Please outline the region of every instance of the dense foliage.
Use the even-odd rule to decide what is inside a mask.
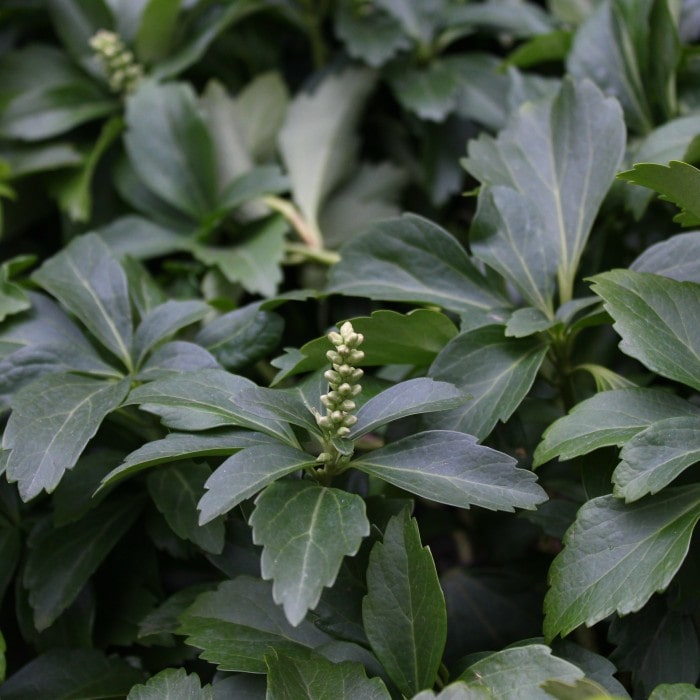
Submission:
[[[3,0],[0,4],[0,186],[3,255],[0,270],[0,696],[5,700],[76,698],[310,699],[700,698],[698,523],[700,513],[700,244],[700,110],[700,4],[693,0],[224,0]]]

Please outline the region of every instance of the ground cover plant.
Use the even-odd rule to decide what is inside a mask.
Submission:
[[[137,0],[9,0],[0,3],[0,246],[0,696],[5,700],[60,698],[369,698],[462,699],[697,698],[700,673],[697,522],[700,518],[700,174],[696,166],[700,141],[700,8],[695,0],[481,0]]]

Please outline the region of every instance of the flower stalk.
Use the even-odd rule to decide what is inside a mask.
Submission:
[[[340,332],[330,332],[327,337],[334,347],[325,354],[333,367],[324,374],[329,384],[329,392],[320,397],[325,409],[325,414],[315,411],[316,421],[322,432],[323,449],[317,460],[324,467],[316,472],[329,478],[342,472],[349,462],[353,452],[352,443],[346,439],[351,431],[351,427],[357,422],[357,418],[353,413],[356,408],[354,398],[360,393],[362,388],[359,381],[363,375],[363,370],[354,366],[364,360],[364,352],[358,349],[364,339],[363,335],[355,332],[351,322],[346,322],[339,328]]]

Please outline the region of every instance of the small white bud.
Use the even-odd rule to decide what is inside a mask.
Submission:
[[[333,370],[327,370],[324,374],[324,378],[331,384],[338,384],[342,382],[342,378],[339,373]]]
[[[354,333],[353,325],[347,320],[340,328],[340,333],[345,341],[347,337]]]
[[[327,337],[333,345],[337,346],[343,343],[343,338],[339,333],[333,332],[329,332],[331,333],[328,333]]]
[[[357,396],[361,391],[362,390],[362,386],[358,384],[355,384],[352,388],[352,394],[353,396]]]
[[[343,419],[343,424],[345,427],[349,427],[355,424],[358,420],[356,416],[352,415],[346,415]]]
[[[348,412],[355,410],[356,406],[355,402],[354,402],[350,400],[344,400],[340,405],[340,407],[343,411]]]
[[[364,359],[365,355],[363,351],[352,349],[347,358],[348,362],[353,363],[351,364],[356,364],[360,362]]]
[[[350,429],[347,427],[338,427],[336,431],[336,435],[339,437],[344,437],[350,434]]]
[[[353,383],[358,381],[364,374],[363,370],[358,368],[354,369],[353,368],[351,375],[351,379]]]

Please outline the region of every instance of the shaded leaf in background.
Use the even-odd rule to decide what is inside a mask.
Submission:
[[[649,247],[632,263],[629,269],[638,272],[647,272],[667,277],[681,282],[686,281],[700,283],[700,231],[693,231],[677,235]]]
[[[97,700],[114,697],[124,697],[133,685],[144,681],[146,675],[144,671],[135,668],[126,661],[117,656],[108,657],[101,651],[90,649],[53,649],[42,654],[24,666],[0,686],[0,690],[3,700],[71,700],[77,698],[84,700]]]
[[[566,635],[581,624],[591,626],[615,611],[623,615],[641,609],[655,592],[665,590],[685,559],[694,527],[700,517],[700,485],[665,489],[664,493],[627,505],[609,496],[596,497],[583,505],[564,540],[565,546],[550,568],[550,589],[545,600],[545,635],[550,640],[559,633]],[[586,566],[582,568],[581,561],[585,558]]]
[[[170,465],[165,469],[158,470],[149,475],[147,482],[148,491],[156,506],[163,515],[171,528],[180,538],[189,540],[208,553],[219,554],[223,550],[225,536],[224,523],[221,519],[213,520],[202,527],[198,523],[197,504],[204,491],[204,484],[211,474],[211,468],[205,464],[186,461]]]
[[[39,630],[46,629],[76,598],[87,581],[132,524],[141,510],[142,500],[131,498],[101,505],[76,522],[41,534],[30,551],[24,571],[23,583],[29,592],[29,600],[33,611],[35,627]]]
[[[363,499],[358,495],[304,481],[279,481],[267,487],[255,500],[255,509],[250,519],[254,543],[263,546],[261,565],[262,578],[273,580],[273,599],[277,604],[281,604],[290,623],[297,626],[304,618],[308,610],[316,607],[324,587],[333,586],[344,557],[356,554],[364,537],[368,536],[370,528]]]
[[[634,686],[638,693],[648,697],[652,690],[662,683],[677,682],[695,683],[700,675],[700,647],[692,619],[688,614],[668,609],[663,599],[655,597],[639,612],[612,620],[608,638],[616,647],[611,656],[620,670],[631,672]]]
[[[363,601],[362,616],[365,630],[372,649],[393,681],[404,696],[410,697],[422,689],[432,687],[437,675],[446,638],[447,626],[444,597],[440,587],[432,557],[427,547],[422,547],[416,521],[410,517],[407,509],[402,514],[394,517],[388,523],[382,541],[375,544],[372,550],[367,571],[367,595]]]

